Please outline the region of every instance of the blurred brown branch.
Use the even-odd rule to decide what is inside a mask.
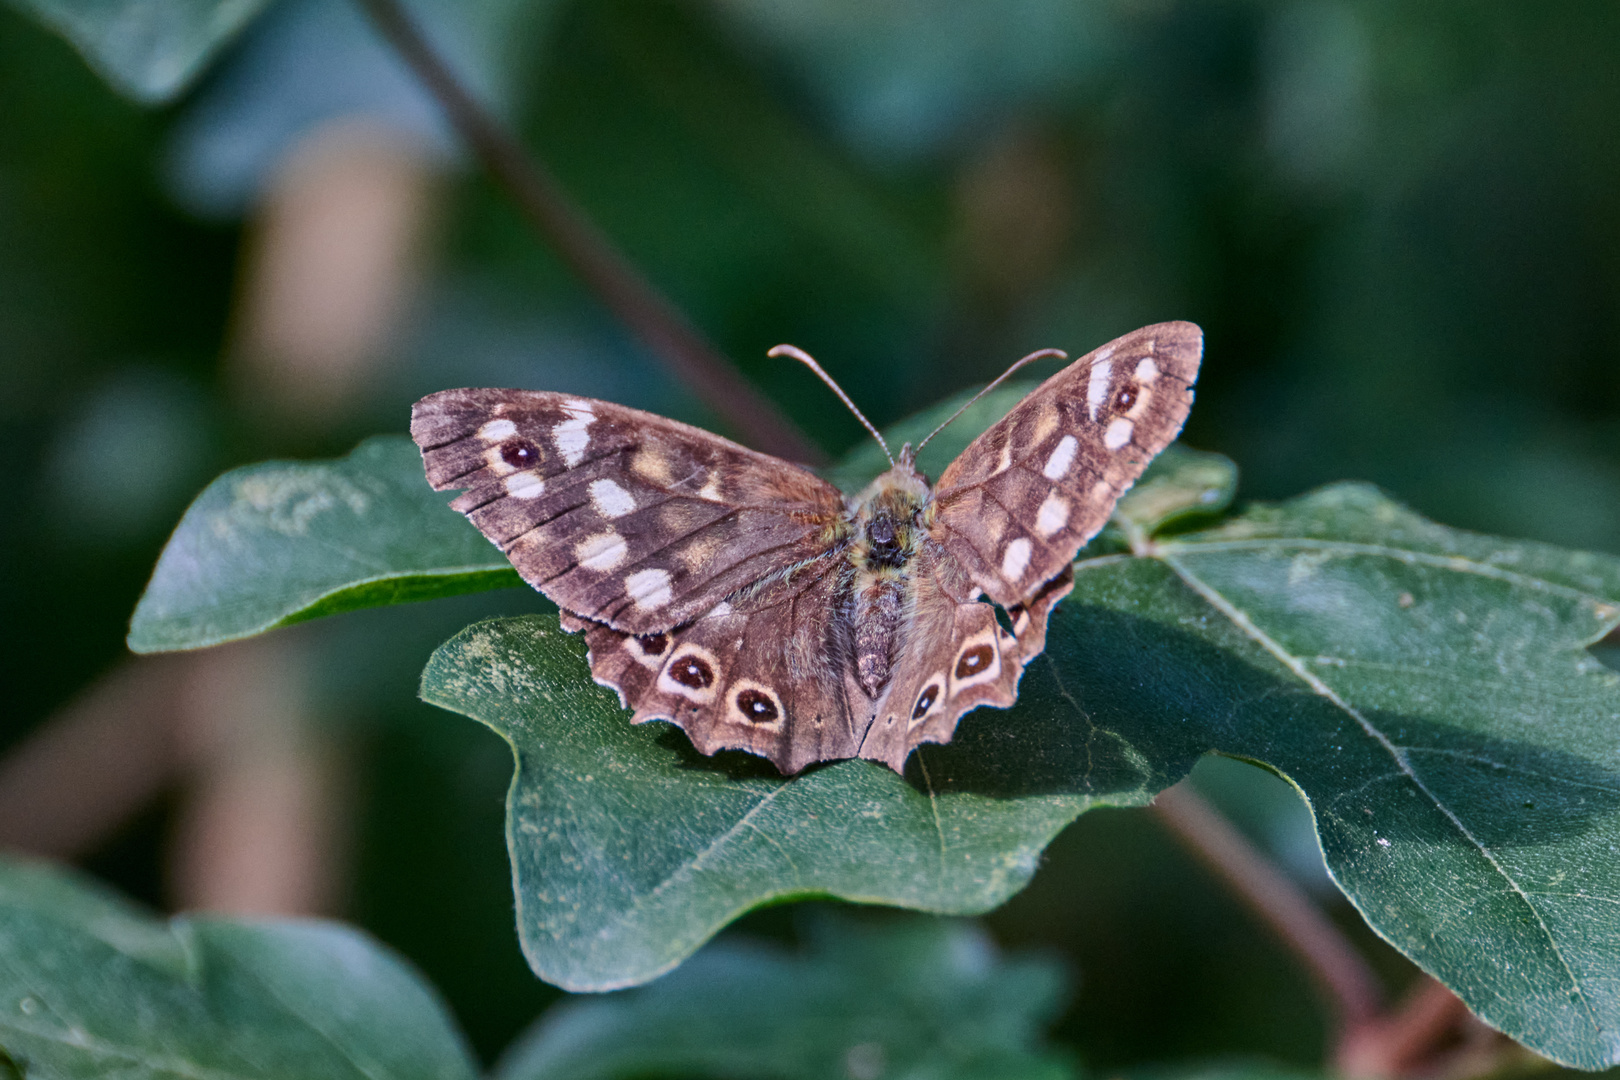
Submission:
[[[755,448],[795,461],[820,465],[826,458],[787,415],[759,391],[627,259],[568,196],[546,166],[531,155],[472,97],[396,0],[356,0],[439,103],[451,123],[495,181],[502,186],[545,240],[607,307],[710,408]]]
[[[1212,872],[1298,956],[1333,1007],[1339,1031],[1347,1031],[1372,1021],[1379,1014],[1381,994],[1376,976],[1355,947],[1297,885],[1260,852],[1211,805],[1184,782],[1159,794],[1152,807],[1159,818]]]

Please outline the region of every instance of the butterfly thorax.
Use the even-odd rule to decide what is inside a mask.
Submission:
[[[850,613],[855,669],[858,684],[874,700],[888,683],[900,645],[901,632],[913,602],[915,565],[925,536],[924,518],[932,495],[926,480],[905,460],[879,477],[853,502],[852,515],[854,539],[849,550],[850,584],[847,609]]]

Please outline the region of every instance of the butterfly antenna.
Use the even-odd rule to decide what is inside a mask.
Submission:
[[[1037,360],[1049,358],[1068,359],[1067,354],[1060,349],[1043,349],[1029,354],[1016,361],[999,376],[976,394],[918,444],[915,453],[919,453],[928,442],[942,430],[961,416],[966,410],[1024,366]]]
[[[861,412],[842,389],[811,356],[795,346],[782,344],[769,350],[767,355],[773,358],[785,356],[798,360],[810,368],[825,384],[829,386],[852,413],[878,442],[892,466],[897,464],[886,443],[879,432]]]

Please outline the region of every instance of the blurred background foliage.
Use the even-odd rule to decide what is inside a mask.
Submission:
[[[1620,8],[1604,3],[1062,0],[849,3],[845,0],[424,0],[414,6],[458,69],[636,263],[832,456],[862,437],[854,420],[803,370],[763,355],[782,340],[812,351],[880,426],[1049,345],[1077,354],[1144,323],[1180,317],[1203,324],[1208,352],[1186,441],[1236,459],[1246,498],[1280,498],[1340,477],[1369,479],[1442,522],[1620,552],[1620,64]],[[269,457],[340,454],[368,433],[404,431],[413,399],[449,385],[513,385],[597,395],[714,427],[718,422],[586,294],[457,148],[432,103],[344,0],[280,0],[230,43],[199,80],[156,109],[119,96],[62,39],[10,8],[0,18],[0,439],[13,476],[0,530],[4,746],[24,749],[58,727],[162,716],[130,745],[162,744],[154,763],[117,756],[75,776],[88,791],[134,786],[117,810],[69,835],[42,840],[39,804],[0,794],[0,840],[78,859],[148,902],[325,911],[353,919],[414,959],[438,983],[486,1058],[558,995],[530,977],[516,946],[500,820],[510,758],[497,737],[414,701],[415,679],[430,649],[474,617],[544,606],[518,591],[360,614],[275,635],[275,654],[232,669],[135,669],[122,647],[128,616],[167,533],[192,494],[222,468]],[[1314,1063],[1326,1036],[1303,974],[1141,813],[1088,814],[1055,845],[1033,887],[987,921],[999,940],[1063,956],[1078,985],[1056,1034],[1098,1070],[1237,1052]],[[1203,787],[1326,902],[1333,903],[1301,804],[1279,780],[1229,761],[1200,767]],[[279,866],[249,841],[282,817],[310,883],[279,901],[229,883],[230,866]],[[268,680],[300,733],[270,735],[223,704],[233,677]],[[242,762],[269,739],[298,767],[269,781]],[[780,908],[749,917],[745,930],[791,936],[792,918]],[[1410,976],[1399,959],[1376,952],[1394,982]]]

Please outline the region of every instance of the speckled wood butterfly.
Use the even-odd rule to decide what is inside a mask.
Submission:
[[[467,489],[451,503],[507,554],[523,578],[560,605],[563,628],[585,634],[592,675],[634,709],[633,722],[664,719],[681,726],[701,753],[736,747],[764,756],[789,775],[819,761],[863,757],[901,771],[910,752],[923,742],[948,743],[962,714],[980,705],[1011,706],[1024,665],[1043,650],[1050,609],[1072,588],[1071,560],[1107,520],[1118,498],[1177,434],[1190,409],[1203,340],[1197,326],[1176,321],[1139,329],[1066,366],[970,444],[932,486],[915,468],[909,444],[892,467],[852,498],[800,467],[670,419],[609,403],[556,393],[501,389],[453,389],[428,396],[414,406],[412,429],[434,489]]]

